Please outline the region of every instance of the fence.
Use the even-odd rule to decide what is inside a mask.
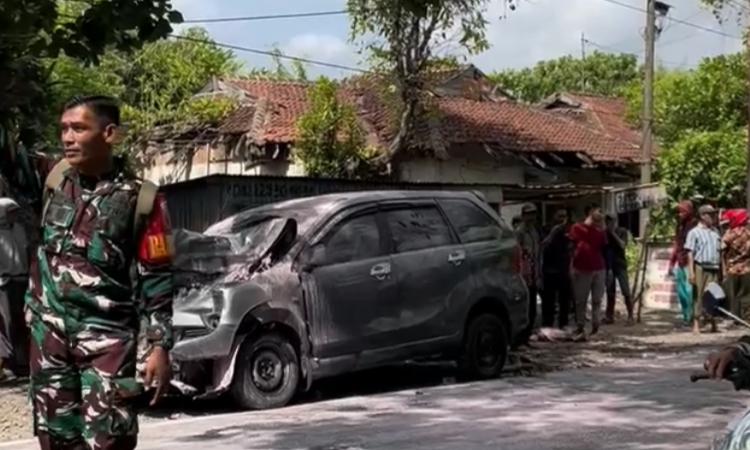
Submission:
[[[168,203],[173,227],[201,231],[211,224],[245,209],[280,201],[329,193],[371,190],[477,190],[482,191],[484,187],[496,189],[498,185],[414,183],[339,180],[296,177],[212,175],[198,179],[162,186],[161,190],[165,195]]]

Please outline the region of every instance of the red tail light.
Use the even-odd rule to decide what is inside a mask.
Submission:
[[[512,270],[514,274],[519,275],[522,273],[522,251],[520,245],[517,245],[514,247],[514,251],[512,263]]]

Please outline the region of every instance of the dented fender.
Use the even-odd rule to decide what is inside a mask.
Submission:
[[[203,336],[181,340],[176,343],[171,352],[172,358],[178,361],[187,361],[216,359],[229,356],[235,346],[235,341],[243,321],[253,309],[269,301],[269,297],[261,286],[251,282],[246,284],[220,288],[212,291],[186,305],[180,305],[179,314],[200,315],[210,310],[211,303],[218,300],[221,304],[221,309],[219,325],[209,333]]]
[[[215,361],[213,376],[213,388],[209,391],[197,397],[198,399],[207,398],[212,398],[226,392],[229,388],[234,378],[239,350],[247,339],[252,337],[252,333],[247,333],[237,337],[236,342],[229,356],[223,357]],[[308,391],[312,383],[312,378],[310,369],[309,358],[306,353],[300,355],[300,368],[302,379],[306,382],[301,386],[301,390]]]
[[[187,329],[210,321],[205,318],[219,315],[216,328],[204,335],[178,341],[172,351],[172,356],[175,361],[213,360],[221,374],[214,373],[214,381],[223,380],[217,387],[231,381],[235,368],[237,353],[243,342],[259,329],[283,328],[296,336],[293,343],[298,347],[301,374],[309,386],[310,372],[309,365],[311,346],[305,319],[301,288],[297,274],[291,271],[288,264],[280,264],[267,271],[255,275],[252,279],[239,284],[220,286],[188,298],[175,307],[175,318],[178,312]]]

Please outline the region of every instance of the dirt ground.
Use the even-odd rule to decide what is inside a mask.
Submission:
[[[644,312],[642,323],[627,327],[621,319],[614,325],[603,327],[599,334],[587,342],[580,343],[568,342],[535,342],[532,349],[522,351],[511,360],[507,376],[531,376],[544,372],[611,365],[628,358],[650,358],[662,355],[668,356],[688,352],[708,352],[713,348],[735,340],[747,331],[739,328],[727,329],[726,324],[721,324],[719,333],[696,335],[680,325],[674,312]],[[26,398],[26,384],[22,382],[0,382],[0,442],[29,438],[31,434],[31,420]],[[174,407],[143,420],[148,421],[181,417],[181,413],[175,412]],[[356,388],[351,392],[336,382],[335,389],[344,391],[333,396],[338,396],[359,393]],[[313,401],[321,398],[331,398],[330,394],[316,392],[310,395]],[[382,388],[396,390],[404,385],[395,385]],[[444,378],[442,383],[451,383],[451,378]],[[196,414],[206,414],[206,409]],[[187,411],[184,415],[196,415]]]

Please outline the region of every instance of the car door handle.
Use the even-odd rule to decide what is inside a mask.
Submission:
[[[448,258],[448,262],[449,262],[457,266],[461,264],[465,259],[466,256],[464,251],[454,251],[449,254]]]
[[[376,278],[377,280],[382,281],[390,275],[391,271],[391,266],[388,262],[376,265],[371,268],[370,275]]]

